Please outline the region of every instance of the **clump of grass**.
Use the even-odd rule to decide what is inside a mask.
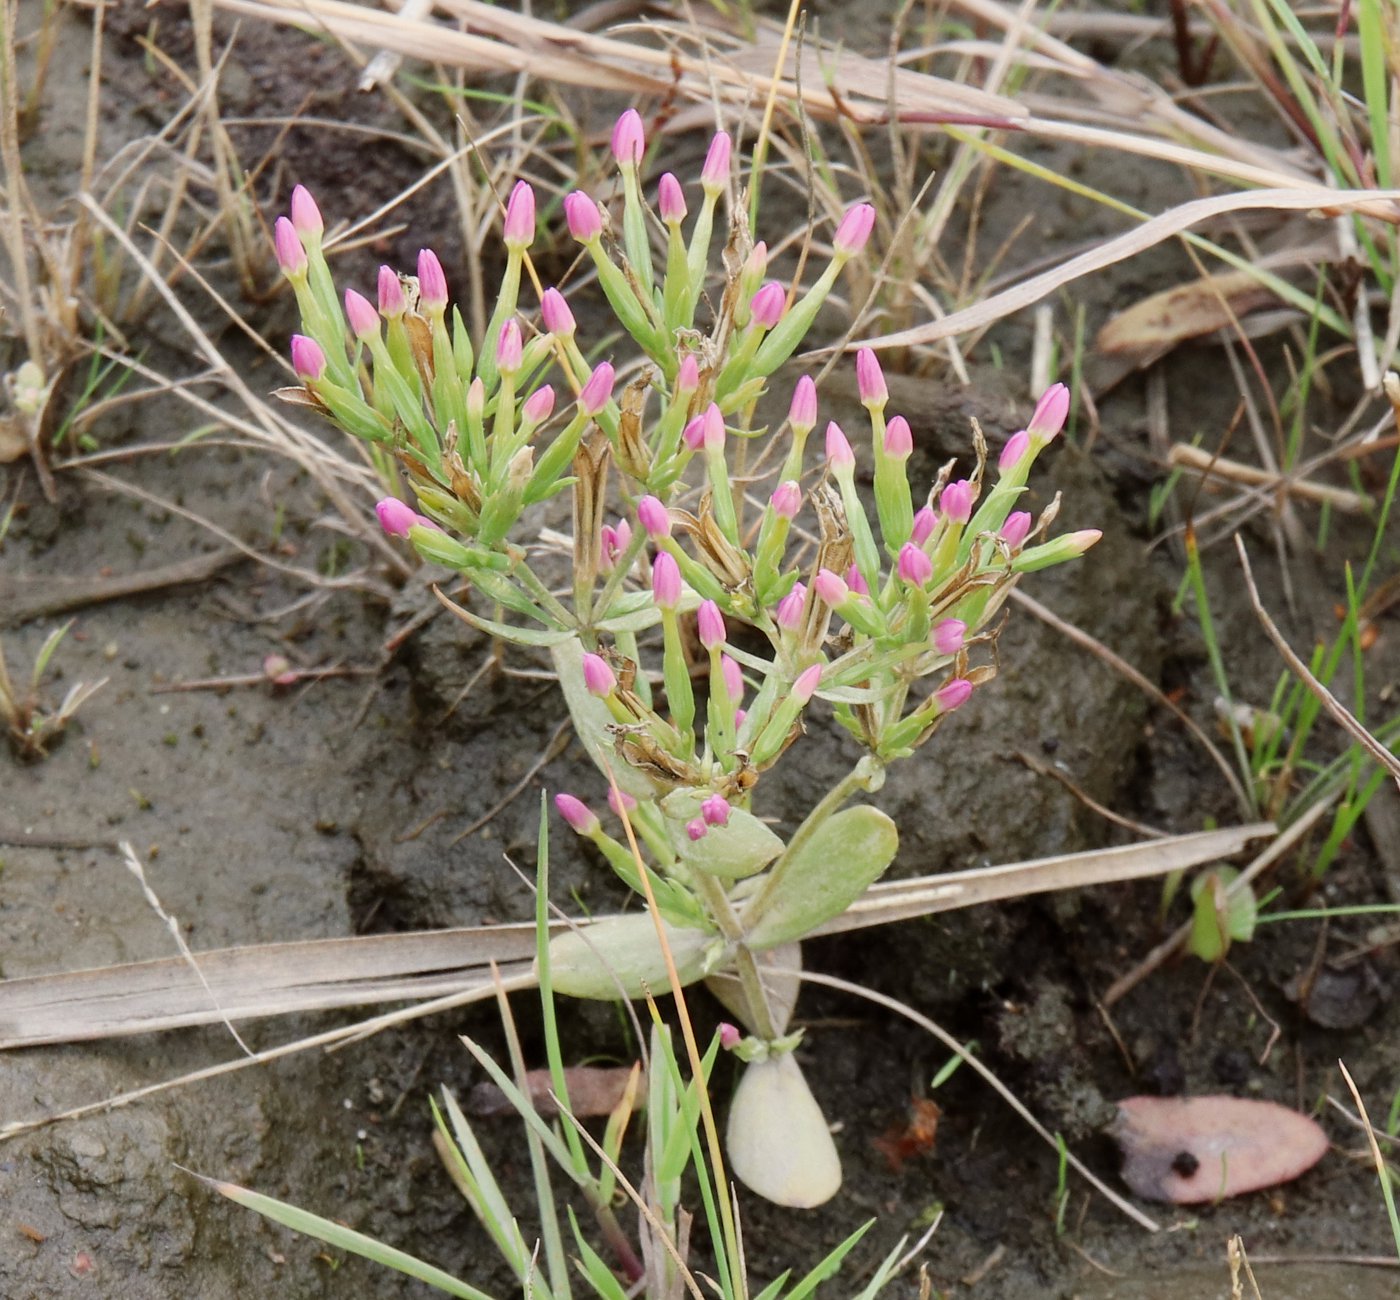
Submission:
[[[45,638],[22,685],[17,687],[9,671],[2,646],[0,646],[0,717],[5,723],[12,748],[21,760],[32,761],[46,757],[49,749],[61,736],[77,712],[106,682],[105,678],[91,684],[79,682],[70,687],[56,706],[46,706],[43,680],[58,646],[71,626],[71,621],[52,632]]]

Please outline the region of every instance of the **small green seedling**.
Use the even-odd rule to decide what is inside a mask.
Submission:
[[[0,716],[6,724],[12,746],[21,759],[29,761],[45,758],[50,745],[61,735],[80,707],[105,684],[107,678],[91,684],[78,682],[69,689],[56,709],[45,710],[40,688],[42,679],[59,644],[71,626],[71,621],[49,634],[36,656],[23,691],[17,691],[0,646]]]
[[[1193,881],[1191,891],[1194,906],[1189,942],[1190,951],[1204,961],[1214,963],[1223,960],[1233,942],[1247,942],[1252,939],[1257,919],[1257,901],[1253,892],[1247,885],[1231,893],[1230,887],[1240,873],[1234,868],[1223,866],[1208,870]]]

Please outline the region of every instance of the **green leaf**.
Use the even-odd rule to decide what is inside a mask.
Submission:
[[[731,808],[727,824],[710,826],[702,839],[692,842],[682,829],[677,836],[681,861],[688,867],[724,879],[735,880],[756,874],[781,854],[785,847],[783,840],[769,827],[752,813],[740,808]],[[662,807],[668,817],[683,824],[700,816],[701,796],[690,791],[679,791],[662,800]]]
[[[883,811],[861,804],[832,815],[804,841],[800,841],[772,868],[777,884],[758,915],[745,918],[748,945],[757,951],[803,937],[826,921],[844,912],[890,866],[899,845],[896,825]]]
[[[640,913],[609,919],[559,935],[551,941],[549,957],[555,991],[569,996],[613,1000],[663,994],[669,990],[669,976],[652,916]],[[723,952],[712,935],[697,929],[682,929],[663,923],[672,956],[682,985],[700,980],[717,965]]]
[[[784,1300],[804,1300],[822,1282],[835,1275],[847,1255],[873,1225],[876,1220],[870,1219],[853,1232],[807,1273],[791,1291],[785,1295]]]
[[[1190,951],[1204,961],[1213,962],[1222,961],[1233,941],[1246,942],[1252,939],[1257,919],[1257,902],[1252,891],[1246,887],[1232,894],[1227,891],[1239,872],[1232,867],[1220,867],[1207,871],[1193,880],[1190,890],[1194,905],[1189,942]]]

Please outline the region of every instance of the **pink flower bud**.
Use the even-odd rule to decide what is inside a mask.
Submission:
[[[352,289],[346,289],[344,297],[345,312],[351,330],[358,339],[365,340],[378,336],[380,322],[379,315],[372,304],[362,295]]]
[[[503,238],[507,249],[518,251],[527,248],[533,240],[536,223],[536,205],[534,191],[526,181],[520,180],[514,186],[507,205],[503,230]]]
[[[768,252],[766,242],[761,240],[754,244],[740,271],[741,279],[747,279],[754,285],[761,280],[766,271],[768,259]]]
[[[401,283],[398,274],[390,267],[381,264],[378,271],[377,288],[378,307],[381,315],[390,320],[396,319],[404,314],[407,306]]]
[[[700,451],[704,444],[705,421],[703,416],[696,416],[686,423],[682,432],[682,440],[691,451]]]
[[[674,174],[667,172],[662,175],[658,183],[658,212],[664,224],[677,225],[682,222],[687,214],[687,209],[682,188]]]
[[[726,654],[721,657],[721,669],[725,686],[732,703],[743,697],[744,683],[742,672],[738,663],[730,656]]]
[[[278,217],[274,226],[274,247],[280,269],[287,275],[299,275],[305,272],[308,264],[304,248],[292,222],[287,217]]]
[[[320,345],[313,339],[303,335],[297,334],[292,336],[290,344],[291,359],[296,374],[304,381],[318,381],[324,372],[326,364],[326,357]]]
[[[882,407],[888,399],[888,391],[885,379],[876,354],[869,347],[858,350],[856,361],[856,369],[859,398],[862,404],[868,407]]]
[[[954,618],[948,618],[943,620],[934,627],[931,639],[934,647],[941,655],[954,655],[964,646],[967,627],[964,621]]]
[[[770,506],[779,517],[791,520],[799,513],[802,503],[802,494],[800,486],[795,480],[789,480],[778,485],[770,497]]]
[[[615,787],[610,787],[608,795],[608,804],[612,811],[620,818],[624,816],[624,812],[629,813],[637,807],[637,800],[629,794]]]
[[[849,566],[845,576],[845,580],[852,593],[858,596],[869,596],[869,587],[857,564],[853,562]]]
[[[1040,398],[1027,428],[1032,438],[1042,444],[1049,441],[1062,429],[1068,414],[1070,402],[1070,390],[1061,382],[1051,386]]]
[[[737,728],[742,726],[747,716],[747,711],[743,709],[736,709],[734,720],[735,727]]]
[[[702,646],[707,650],[713,650],[724,644],[726,637],[726,629],[722,613],[714,600],[707,600],[701,603],[697,612],[697,632]]]
[[[541,298],[541,315],[546,331],[561,339],[571,337],[576,329],[576,322],[566,300],[557,288],[551,287],[545,290]]]
[[[687,353],[681,361],[677,377],[677,390],[679,394],[690,394],[698,389],[700,380],[699,365],[694,353]]]
[[[293,190],[290,201],[291,222],[297,234],[305,238],[319,238],[324,229],[323,219],[318,207],[311,195],[304,186],[298,184]]]
[[[588,195],[580,191],[574,191],[565,197],[563,203],[566,220],[571,236],[578,242],[588,245],[600,238],[602,229],[602,216],[596,202]]]
[[[932,559],[918,546],[910,542],[904,544],[898,555],[897,572],[900,579],[907,584],[916,587],[923,587],[931,580],[933,572]]]
[[[448,289],[441,264],[435,253],[430,248],[419,251],[417,263],[420,303],[431,312],[444,311],[448,301]]]
[[[1026,539],[1030,532],[1032,525],[1032,517],[1029,512],[1018,511],[1010,514],[1003,525],[999,534],[1002,540],[1013,550],[1020,546]]]
[[[845,213],[833,237],[833,245],[837,255],[846,258],[859,254],[864,248],[873,230],[876,218],[876,209],[868,203],[861,203],[853,206]]]
[[[611,398],[615,377],[614,367],[609,362],[602,362],[594,369],[579,395],[578,404],[588,416],[595,415],[605,407]]]
[[[828,569],[822,568],[813,580],[813,588],[818,598],[831,607],[838,607],[850,597],[850,590],[847,584],[840,576]]]
[[[619,559],[626,551],[630,545],[632,534],[631,525],[623,518],[616,526],[603,525],[600,531],[600,556],[603,566],[607,571],[611,571]]]
[[[1029,432],[1021,429],[1013,434],[1002,449],[998,461],[999,472],[1006,473],[1014,469],[1030,449],[1031,439]]]
[[[884,448],[885,454],[890,458],[902,461],[910,456],[913,449],[912,432],[907,420],[902,415],[896,415],[889,420],[885,431]]]
[[[611,142],[612,151],[618,164],[623,167],[634,166],[640,162],[645,151],[645,141],[643,124],[640,116],[635,109],[628,109],[618,119],[613,130]]]
[[[655,496],[648,495],[641,498],[637,506],[637,516],[639,523],[650,539],[654,541],[669,536],[671,532],[671,520],[666,506]]]
[[[523,344],[521,332],[518,322],[513,318],[507,320],[502,326],[497,340],[496,357],[497,367],[502,374],[509,376],[517,372],[522,364]]]
[[[1088,529],[1074,532],[1058,539],[1066,548],[1071,557],[1082,555],[1102,538],[1102,531],[1097,529]]]
[[[806,587],[799,581],[789,593],[779,601],[774,613],[775,622],[782,631],[795,631],[801,623],[806,601]]]
[[[396,498],[388,497],[377,502],[375,508],[378,519],[385,533],[391,536],[406,537],[411,527],[418,523],[418,516],[412,508]]]
[[[468,386],[466,401],[468,415],[475,421],[483,418],[485,409],[486,395],[484,381],[477,375]]]
[[[934,692],[934,697],[942,713],[952,712],[966,703],[973,690],[972,682],[962,678],[953,678],[946,682]]]
[[[652,582],[653,598],[657,606],[664,610],[674,610],[680,601],[682,585],[679,567],[673,556],[663,551],[656,556],[652,568]]]
[[[708,832],[708,827],[702,818],[696,818],[688,822],[685,829],[688,837],[692,842],[699,842]]]
[[[969,480],[959,480],[948,484],[944,489],[940,501],[940,508],[944,517],[954,524],[966,524],[970,519],[974,499],[973,486]]]
[[[712,826],[727,826],[731,811],[728,801],[722,796],[718,794],[714,794],[704,800],[701,805],[701,815],[706,824]]]
[[[725,444],[725,429],[723,415],[717,403],[711,402],[702,416],[702,443],[706,451],[722,451]]]
[[[732,145],[730,136],[726,132],[720,131],[711,140],[701,174],[701,183],[707,193],[716,194],[721,193],[728,183]]]
[[[828,422],[826,433],[826,454],[833,470],[838,473],[854,466],[855,461],[853,451],[844,433],[836,422]]]
[[[615,674],[604,658],[594,653],[586,653],[583,658],[583,675],[585,687],[589,693],[599,698],[607,698],[616,688],[617,683]]]
[[[789,411],[789,420],[793,427],[804,432],[810,432],[817,420],[817,393],[814,381],[810,375],[803,375],[796,384]]]
[[[810,701],[820,683],[822,672],[822,665],[817,663],[804,670],[795,681],[792,690],[792,697],[803,705]]]
[[[273,653],[265,656],[262,662],[263,675],[275,686],[288,686],[294,684],[300,675],[293,669],[290,661],[286,656]]]
[[[567,793],[560,793],[555,796],[555,805],[557,810],[575,832],[590,838],[600,830],[600,820],[582,801]]]
[[[765,330],[774,328],[782,318],[786,304],[786,294],[781,284],[774,281],[768,281],[754,295],[750,303],[751,319],[754,325]]]
[[[921,546],[926,542],[932,534],[937,524],[937,515],[931,506],[926,505],[914,514],[911,537],[914,542]]]
[[[552,414],[555,403],[555,392],[551,385],[546,384],[532,392],[522,405],[522,414],[525,420],[536,425],[544,422]]]
[[[729,1022],[721,1022],[717,1030],[721,1048],[726,1051],[732,1051],[742,1040],[741,1030]]]

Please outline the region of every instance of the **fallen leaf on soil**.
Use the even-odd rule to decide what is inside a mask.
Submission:
[[[915,1097],[911,1101],[908,1123],[892,1125],[883,1135],[872,1140],[872,1145],[886,1157],[892,1172],[898,1173],[907,1160],[930,1151],[934,1148],[941,1110],[932,1099]]]
[[[611,1115],[625,1095],[630,1077],[636,1067],[596,1067],[580,1066],[566,1068],[564,1072],[572,1114],[577,1118]],[[514,1115],[515,1108],[498,1086],[491,1082],[481,1082],[470,1091],[467,1110],[473,1115],[487,1117]],[[549,1069],[527,1071],[526,1078],[528,1094],[540,1116],[550,1119],[559,1113],[553,1095],[553,1081]],[[638,1098],[645,1098],[645,1075],[639,1077]]]
[[[1132,356],[1146,365],[1183,341],[1209,334],[1256,308],[1276,301],[1276,295],[1248,272],[1233,272],[1199,279],[1150,296],[1111,318],[1099,332],[1095,345],[1101,353]]]
[[[1122,1177],[1134,1193],[1146,1199],[1182,1204],[1210,1202],[1290,1181],[1312,1167],[1328,1149],[1328,1138],[1315,1120],[1275,1103],[1224,1096],[1165,1098],[1141,1096],[1118,1102],[1119,1114],[1110,1131],[1124,1153]]]

